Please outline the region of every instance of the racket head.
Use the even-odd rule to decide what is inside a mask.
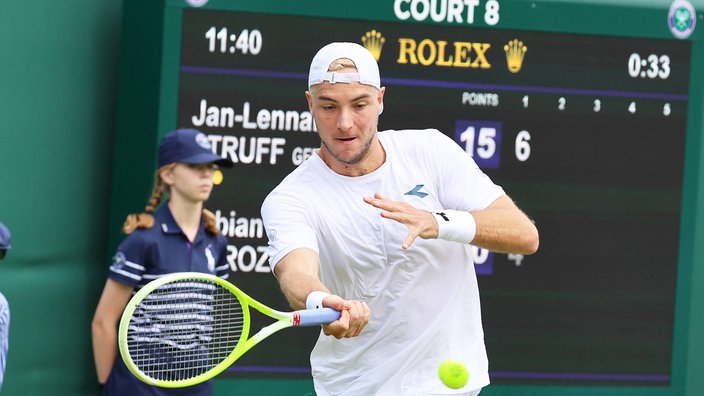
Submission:
[[[168,388],[177,388],[191,386],[213,378],[229,366],[248,349],[247,343],[250,327],[249,297],[229,282],[211,274],[186,272],[166,275],[147,284],[131,298],[121,317],[118,333],[118,343],[121,356],[127,367],[134,375],[147,384]]]

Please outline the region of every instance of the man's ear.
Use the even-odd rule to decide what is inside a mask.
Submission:
[[[381,87],[379,91],[378,102],[379,100],[380,106],[379,111],[379,115],[381,115],[384,109],[384,105],[383,100],[385,92],[385,87]]]
[[[309,110],[312,114],[313,109],[312,106],[312,94],[310,91],[306,91],[305,94],[309,109]]]

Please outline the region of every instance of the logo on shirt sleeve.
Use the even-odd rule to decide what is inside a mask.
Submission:
[[[216,272],[215,271],[215,259],[214,255],[211,250],[212,246],[213,245],[208,245],[205,250],[205,255],[206,255],[208,270],[212,273]]]
[[[126,264],[126,259],[124,253],[120,252],[118,252],[113,256],[112,261],[112,267],[115,269],[119,269],[123,268]]]

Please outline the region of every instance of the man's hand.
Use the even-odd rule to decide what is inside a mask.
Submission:
[[[354,300],[347,300],[335,295],[331,295],[323,298],[323,306],[335,309],[341,312],[340,318],[336,321],[330,324],[322,326],[324,334],[335,337],[338,339],[355,337],[360,334],[369,321],[370,317],[370,309],[366,302]]]
[[[407,226],[409,231],[408,235],[402,245],[402,249],[408,249],[416,238],[430,239],[437,238],[438,234],[438,227],[437,222],[432,214],[427,211],[418,209],[405,202],[394,201],[383,197],[381,194],[377,193],[372,197],[365,197],[363,201],[383,211],[380,213],[382,217],[394,220]]]

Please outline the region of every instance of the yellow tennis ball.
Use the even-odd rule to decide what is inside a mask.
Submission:
[[[459,360],[449,359],[441,363],[438,370],[438,374],[442,382],[448,387],[454,389],[459,389],[466,385],[469,379],[469,373],[465,365]]]

